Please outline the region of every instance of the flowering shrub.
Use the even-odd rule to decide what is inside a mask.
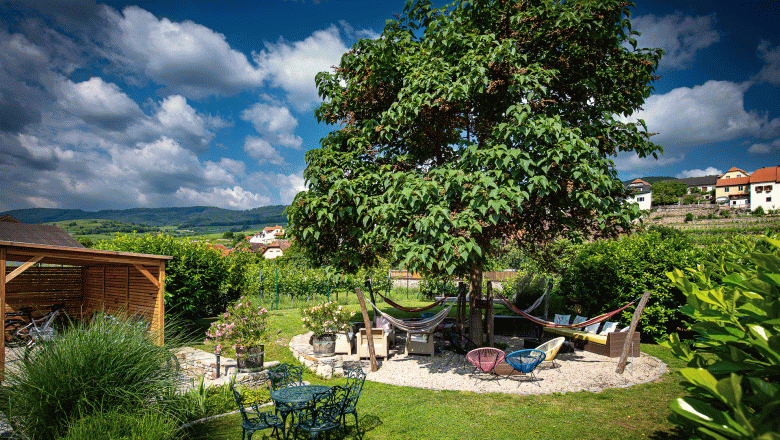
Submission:
[[[213,322],[206,333],[207,338],[219,343],[215,348],[215,353],[220,354],[224,344],[231,345],[234,350],[244,351],[249,347],[260,345],[266,338],[267,330],[266,319],[269,311],[262,307],[255,307],[250,300],[243,297],[235,303],[228,307],[226,311],[218,317],[217,321]]]
[[[350,320],[355,313],[347,310],[335,302],[327,302],[308,308],[301,308],[302,321],[305,328],[314,332],[315,337],[320,337],[325,334],[338,332],[346,328],[349,324]]]

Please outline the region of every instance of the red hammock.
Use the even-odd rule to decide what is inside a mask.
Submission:
[[[376,292],[385,302],[394,308],[402,311],[415,313],[425,311],[433,308],[442,304],[449,297],[445,297],[427,306],[414,308],[410,308],[404,307],[394,302],[380,293]]]
[[[567,328],[571,329],[583,327],[604,321],[627,308],[636,302],[638,298],[618,309],[601,315],[581,323],[565,325],[561,324],[558,324],[535,317],[519,309],[512,304],[505,298],[499,297],[504,306],[516,313],[530,320],[535,323],[544,327],[559,328]]]

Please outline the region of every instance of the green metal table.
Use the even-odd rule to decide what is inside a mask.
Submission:
[[[312,400],[315,394],[326,392],[332,388],[326,385],[301,385],[299,386],[292,386],[276,390],[270,393],[270,396],[273,401],[279,403],[292,407],[299,406]],[[291,428],[294,423],[294,413],[291,411]],[[288,430],[284,430],[284,438],[287,439]]]

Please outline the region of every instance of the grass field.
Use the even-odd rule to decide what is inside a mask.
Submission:
[[[584,392],[544,395],[483,394],[468,392],[427,390],[366,382],[358,407],[359,422],[364,439],[456,439],[469,438],[492,439],[648,439],[667,440],[689,438],[667,420],[670,402],[685,393],[675,372],[683,364],[671,356],[669,349],[650,344],[642,344],[642,351],[659,358],[669,366],[670,372],[653,382],[627,388],[606,390],[600,393]],[[273,342],[266,346],[266,359],[297,364],[286,345],[292,336],[303,332],[298,309],[270,311],[271,326],[274,330]],[[234,439],[241,435],[240,416],[234,414],[195,425],[185,433],[189,440]],[[325,380],[307,371],[303,379],[316,383],[334,385],[344,383],[342,378]],[[349,417],[347,439],[357,437]],[[253,438],[272,438],[268,432],[257,432]],[[403,301],[405,306],[422,306],[425,302]],[[204,321],[200,325],[205,328],[209,321]]]

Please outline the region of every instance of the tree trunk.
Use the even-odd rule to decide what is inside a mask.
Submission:
[[[481,291],[482,278],[483,274],[481,267],[472,266],[469,274],[470,286],[469,315],[469,336],[476,344],[481,345],[483,340],[482,310],[480,302],[482,298]]]
[[[466,299],[467,291],[465,283],[461,281],[458,284],[458,293],[456,315],[456,324],[458,332],[461,336],[465,336],[465,321]]]
[[[488,279],[488,283],[486,287],[486,301],[487,307],[485,313],[485,319],[486,323],[485,327],[487,332],[487,340],[490,347],[494,347],[494,320],[493,297],[493,290],[492,281]]]

